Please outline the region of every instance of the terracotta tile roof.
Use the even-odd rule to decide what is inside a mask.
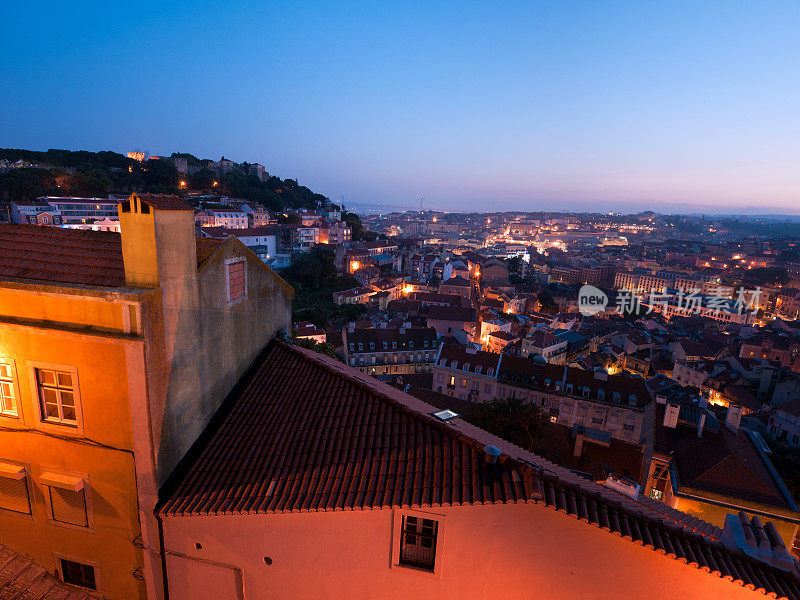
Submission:
[[[737,433],[730,431],[723,425],[713,428],[707,419],[702,438],[697,437],[696,424],[679,422],[677,427],[671,428],[663,426],[664,405],[658,405],[656,413],[655,451],[661,454],[671,455],[677,474],[678,485],[683,488],[690,488],[787,509],[792,508],[751,439],[743,428]]]
[[[618,404],[624,407],[642,409],[653,401],[653,397],[644,379],[619,375],[606,375],[578,368],[549,364],[540,365],[528,359],[504,354],[497,376],[498,381],[514,386],[562,393],[583,399],[610,405]],[[563,382],[561,390],[557,389],[557,384]],[[572,391],[568,391],[571,383]],[[588,390],[584,396],[584,389]]]
[[[439,286],[452,287],[472,287],[472,283],[464,278],[460,276],[456,276],[442,282]]]
[[[496,353],[488,352],[480,350],[469,349],[459,344],[447,344],[442,346],[438,359],[438,365],[443,367],[452,368],[475,373],[479,373],[488,377],[494,377],[497,371],[501,355]]]
[[[220,246],[223,240],[204,238],[197,238],[196,243],[197,260],[198,266],[202,265],[216,250]]]
[[[294,346],[273,342],[226,404],[227,409],[201,439],[161,510],[162,514],[176,515],[260,513],[527,501],[533,490],[524,480],[520,464],[503,460],[494,474],[486,470],[482,445],[462,436],[434,418],[415,412],[384,392],[398,393],[388,385],[374,386],[367,376]]]
[[[193,210],[195,209],[179,197],[174,195],[146,194],[137,194],[141,201],[145,202],[157,210]]]
[[[554,464],[456,418],[443,423],[429,415],[436,408],[324,356],[274,341],[243,379],[163,489],[158,513],[167,517],[226,514],[293,512],[455,504],[535,501],[706,572],[775,597],[800,600],[800,580],[796,563],[789,572],[723,544],[718,528],[646,498],[633,499]],[[485,466],[482,449],[486,443],[500,448],[499,467],[492,476]]]
[[[90,231],[26,225],[0,225],[0,278],[28,279],[55,283],[76,284],[110,287],[124,286],[125,280],[120,234],[112,232]]]
[[[65,584],[50,574],[42,567],[23,557],[7,547],[0,544],[0,598],[4,599],[31,600],[91,600],[95,597],[79,591],[72,586]]]
[[[17,279],[38,281],[47,283],[83,285],[115,288],[125,286],[125,277],[120,234],[115,232],[92,231],[28,225],[0,225],[0,279]],[[221,240],[197,238],[197,259],[199,267],[211,255],[222,242]]]
[[[414,350],[414,351],[438,349],[438,340],[436,331],[433,327],[417,328],[402,328],[380,328],[345,330],[346,343],[355,345],[355,349],[350,351],[358,353],[363,352],[370,353],[377,352]],[[361,348],[357,348],[359,344],[363,344]]]
[[[476,322],[477,317],[475,309],[453,306],[448,307],[444,306],[433,305],[428,307],[425,313],[430,320],[441,320],[457,322],[470,323]]]

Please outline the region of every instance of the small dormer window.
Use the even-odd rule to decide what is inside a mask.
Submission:
[[[480,365],[476,365],[474,369],[474,371],[476,374],[480,374],[482,370],[482,366]]]
[[[358,348],[360,352],[363,351],[363,343],[358,343]]]
[[[349,343],[349,349],[350,351],[354,351],[354,343],[350,342],[352,343]]]
[[[613,401],[615,404],[619,404],[621,400],[621,396],[620,393],[615,391],[614,393],[613,391]]]
[[[424,342],[424,348],[428,348],[429,347],[429,343],[426,339]]]
[[[573,391],[573,384],[571,383],[567,383],[566,386],[566,390],[565,390],[567,394],[571,394]]]
[[[636,406],[637,400],[636,396],[633,394],[629,394],[629,396],[628,400],[629,406]]]
[[[470,365],[469,363],[465,363],[463,366],[463,370],[468,371],[470,370]]]
[[[414,344],[413,341],[409,341],[408,344],[409,349],[413,349],[414,348]]]
[[[494,373],[494,369],[493,368],[489,368],[487,371],[487,375],[488,377],[492,377]]]
[[[453,360],[451,363],[451,368],[456,369],[458,368],[458,362],[457,360]]]
[[[374,342],[370,342],[369,344],[370,350],[375,350],[375,344]]]
[[[397,348],[397,343],[398,342],[394,341],[392,343],[392,348],[395,349]]]
[[[388,343],[389,342],[385,341],[383,343],[383,349],[388,349]]]
[[[605,397],[605,389],[601,389],[603,388],[597,390],[597,397],[599,401],[604,401]]]
[[[583,397],[585,398],[589,396],[589,392],[590,390],[588,386],[584,386],[582,392]]]

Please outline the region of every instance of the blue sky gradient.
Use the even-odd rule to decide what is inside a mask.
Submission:
[[[0,147],[132,150],[137,147],[158,155],[182,150],[203,157],[258,161],[280,177],[294,177],[314,190],[349,203],[419,207],[419,198],[441,210],[523,209],[800,212],[800,4],[796,2],[428,2],[164,2],[129,3],[37,3],[35,11],[19,1],[5,6],[0,77]]]

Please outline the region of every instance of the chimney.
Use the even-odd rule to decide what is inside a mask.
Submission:
[[[582,449],[584,441],[584,436],[582,433],[578,433],[575,439],[575,443],[573,453],[573,457],[580,457],[582,453]]]
[[[667,402],[665,410],[663,425],[669,428],[676,428],[680,409],[679,405]]]
[[[741,423],[742,411],[742,407],[735,404],[730,404],[727,411],[725,425],[728,429],[737,434]]]
[[[702,439],[702,435],[705,422],[706,418],[706,414],[705,410],[703,410],[700,415],[700,416],[697,427],[697,437]]]
[[[140,287],[160,287],[170,297],[162,299],[164,303],[185,297],[184,286],[196,286],[197,270],[196,238],[193,208],[176,196],[142,195],[134,193],[118,206],[126,285]]]

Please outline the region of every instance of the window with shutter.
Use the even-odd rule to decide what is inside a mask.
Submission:
[[[60,522],[84,527],[88,527],[88,519],[85,494],[83,489],[76,491],[54,487],[49,487],[51,510],[51,515],[54,520]]]
[[[0,509],[31,515],[31,507],[28,487],[27,482],[27,477],[23,477],[18,479],[0,476]]]

